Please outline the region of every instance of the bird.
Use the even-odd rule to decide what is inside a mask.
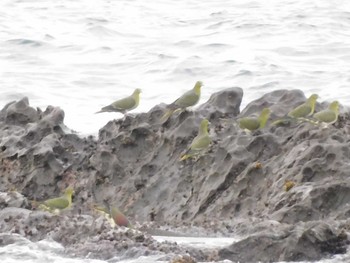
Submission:
[[[113,206],[111,207],[107,201],[105,200],[103,201],[104,205],[105,206],[94,205],[94,209],[99,212],[103,214],[107,219],[110,223],[113,228],[115,225],[127,227],[131,228],[132,226],[130,222],[127,218],[117,207]]]
[[[314,118],[320,123],[323,123],[327,125],[327,126],[332,124],[336,122],[338,118],[339,112],[339,102],[337,101],[333,101],[328,107],[327,109],[321,111],[314,114],[313,117]]]
[[[34,204],[39,204],[39,208],[46,211],[53,212],[60,211],[67,208],[71,207],[72,201],[72,196],[74,192],[74,189],[70,186],[66,188],[63,195],[59,197],[46,200],[47,201],[39,202],[33,201]]]
[[[264,128],[266,124],[271,112],[269,108],[264,108],[260,114],[259,117],[245,117],[241,118],[238,120],[239,124],[239,127],[242,129],[250,131],[255,131],[255,130]]]
[[[189,107],[193,106],[197,104],[200,98],[201,92],[201,88],[204,84],[200,81],[197,81],[192,89],[186,92],[171,104],[167,105],[167,110],[163,116],[161,117],[161,121],[163,122],[167,120],[175,111],[179,110],[183,110]]]
[[[127,218],[117,207],[114,206],[110,208],[110,215],[116,224],[119,226],[130,227],[128,228],[133,227]]]
[[[95,113],[110,112],[119,112],[125,115],[127,112],[132,110],[138,107],[140,98],[141,89],[135,89],[132,95],[116,101],[109,105],[102,108],[101,109],[101,110],[97,112]]]
[[[181,156],[180,161],[183,161],[187,159],[195,156],[206,150],[209,146],[211,142],[211,139],[208,132],[208,126],[209,122],[207,119],[203,119],[201,122],[199,129],[198,134],[193,140],[188,150]]]
[[[306,102],[298,106],[292,110],[288,113],[288,116],[292,118],[306,118],[304,117],[310,116],[314,113],[315,107],[316,102],[319,96],[316,94],[312,94],[306,101]]]
[[[116,225],[114,221],[110,215],[109,209],[104,206],[101,206],[97,204],[93,204],[92,207],[93,209],[105,217],[109,223],[110,223],[111,227],[115,227],[115,225]]]

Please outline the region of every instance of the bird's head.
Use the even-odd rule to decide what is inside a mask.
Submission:
[[[73,187],[70,186],[66,188],[64,193],[65,193],[66,196],[72,196],[74,194],[74,190]]]
[[[138,95],[142,92],[141,89],[137,89],[139,88],[135,89],[134,93],[132,94],[137,95]]]
[[[202,88],[203,84],[201,81],[197,81],[193,89],[197,95],[199,95],[201,91],[201,86]]]
[[[339,111],[339,102],[338,101],[334,101],[329,105],[329,109],[333,111]]]
[[[320,97],[316,94],[312,94],[309,98],[308,100],[314,102]]]

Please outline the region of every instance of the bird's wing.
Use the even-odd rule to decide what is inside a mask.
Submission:
[[[210,143],[210,137],[207,135],[202,135],[204,136],[195,137],[191,144],[190,149],[196,151],[203,150],[201,149],[206,149]]]
[[[132,109],[136,104],[136,103],[135,99],[131,96],[129,97],[128,97],[118,100],[111,104],[114,108],[122,111]]]
[[[335,121],[337,117],[336,113],[330,110],[325,110],[320,112],[319,112],[315,114],[314,115],[315,118],[320,121],[328,123]]]
[[[199,96],[195,94],[195,92],[191,90],[185,93],[180,97],[172,104],[174,104],[179,107],[182,108],[184,108],[195,105],[198,101],[199,100]]]
[[[60,197],[57,198],[55,198],[44,201],[43,204],[52,209],[63,209],[69,206],[69,202],[66,198]]]
[[[243,118],[239,119],[239,127],[242,129],[255,130],[259,128],[260,127],[260,123],[258,119],[257,118],[247,117],[245,118]]]
[[[306,104],[301,104],[303,105],[300,105],[288,113],[288,116],[296,118],[305,117],[310,114],[312,109],[311,106],[310,106]]]

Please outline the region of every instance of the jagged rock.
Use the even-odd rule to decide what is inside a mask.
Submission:
[[[312,227],[318,233],[317,242],[333,240],[338,244],[338,226],[334,222],[347,219],[349,212],[349,186],[348,178],[350,151],[350,113],[342,112],[337,123],[324,130],[307,122],[293,122],[291,126],[273,127],[268,125],[262,130],[249,134],[239,129],[236,123],[237,118],[257,113],[265,107],[270,107],[272,111],[270,122],[285,115],[293,108],[305,100],[305,95],[299,90],[280,90],[265,94],[262,98],[249,103],[245,109],[239,111],[243,93],[240,88],[231,88],[212,95],[210,99],[193,111],[175,112],[164,124],[159,121],[166,108],[164,104],[155,106],[149,112],[126,116],[122,119],[111,121],[101,128],[97,140],[92,137],[81,138],[64,127],[64,113],[60,108],[50,106],[44,111],[30,107],[27,98],[8,104],[0,112],[0,191],[8,193],[9,189],[15,189],[28,200],[40,201],[56,196],[69,185],[73,185],[75,190],[72,209],[60,216],[67,219],[62,223],[53,215],[41,212],[19,214],[22,223],[17,226],[2,223],[3,211],[9,213],[8,207],[0,212],[0,224],[4,230],[20,233],[34,240],[39,240],[49,234],[56,240],[71,247],[71,254],[86,255],[84,247],[96,251],[92,255],[98,257],[99,246],[93,238],[79,234],[67,239],[67,233],[73,229],[88,233],[87,229],[92,223],[91,205],[106,199],[119,207],[132,223],[152,221],[158,225],[169,224],[179,226],[189,226],[194,222],[208,226],[207,231],[216,231],[224,235],[240,234],[249,236],[242,243],[253,249],[257,239],[262,241],[261,246],[271,243],[275,250],[271,251],[270,258],[276,258],[283,245],[262,232],[253,225],[258,221],[260,227],[273,226],[276,236],[283,236],[287,228],[291,233],[288,251],[297,252],[301,243],[310,248],[310,256],[298,252],[301,259],[312,259],[318,251],[322,255],[345,252],[336,246],[328,251],[320,249],[321,243],[304,242],[299,230],[309,239],[313,239],[312,233],[301,227],[325,219],[330,226],[320,228]],[[208,152],[198,158],[180,162],[179,158],[197,134],[199,124],[203,118],[208,118],[212,143]],[[157,253],[161,250],[173,252],[184,251],[174,245],[161,246],[144,238],[142,242],[149,242],[147,253]],[[113,248],[120,245],[112,242],[120,237],[114,234],[104,234],[103,243],[110,248],[102,257],[106,258],[114,254]],[[27,207],[27,203],[3,201],[3,206]],[[288,191],[283,188],[287,180],[295,182],[295,186]],[[190,255],[199,261],[203,254],[192,250]],[[39,229],[33,224],[35,218],[45,223]],[[99,236],[104,230],[100,226],[91,232]],[[127,255],[137,255],[141,251],[124,250]],[[323,109],[326,104],[316,104],[316,111]],[[131,239],[127,246],[137,243],[137,239]],[[285,255],[284,260],[291,260],[292,256]],[[25,229],[20,225],[25,223],[29,227]],[[53,231],[57,223],[60,229]],[[219,229],[223,220],[223,229]],[[85,239],[85,243],[78,240]]]
[[[227,89],[213,94],[211,96],[207,102],[198,107],[198,111],[202,112],[203,115],[207,116],[208,120],[217,122],[219,118],[225,117],[232,118],[238,115],[240,111],[240,105],[242,100],[243,94],[243,90],[238,87]]]
[[[221,259],[228,259],[237,262],[274,262],[285,261],[320,260],[321,258],[335,254],[342,254],[346,252],[346,248],[348,244],[348,236],[343,232],[337,233],[331,226],[326,223],[318,221],[314,222],[310,222],[304,223],[300,223],[293,227],[288,227],[284,226],[284,229],[276,229],[278,232],[265,231],[248,237],[238,242],[233,244],[230,247],[219,250],[219,255]]]
[[[17,208],[26,207],[28,204],[28,202],[26,198],[21,194],[15,191],[11,191],[9,192],[0,192],[0,209],[2,209],[6,207],[19,207]]]
[[[6,124],[17,125],[22,125],[35,122],[39,120],[39,116],[37,111],[33,108],[29,106],[29,101],[27,97],[23,98],[17,102],[12,102],[6,105],[2,111],[4,116],[4,121]]]

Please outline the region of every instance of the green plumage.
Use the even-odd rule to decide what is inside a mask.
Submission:
[[[313,117],[318,121],[327,124],[331,124],[336,122],[338,118],[339,112],[339,102],[337,101],[333,101],[329,106],[328,108],[319,112],[314,114]]]
[[[201,88],[204,84],[200,81],[197,81],[194,87],[190,90],[186,92],[180,97],[172,103],[167,106],[167,110],[165,114],[162,116],[161,120],[164,121],[168,119],[173,113],[174,111],[186,109],[188,107],[189,107],[193,106],[197,104],[200,98],[201,92]]]
[[[251,131],[264,128],[270,115],[270,109],[268,108],[264,108],[259,116],[260,117],[247,117],[241,118],[238,120],[239,124],[239,126],[241,129],[245,129]]]
[[[104,107],[99,111],[95,113],[110,112],[119,112],[124,114],[128,111],[135,109],[139,104],[141,90],[136,88],[132,95],[122,99],[118,100],[107,106]]]
[[[312,94],[306,101],[306,102],[298,106],[294,109],[289,112],[288,115],[289,117],[296,118],[304,118],[308,116],[311,116],[314,112],[316,101],[318,99],[318,95],[316,94]]]
[[[70,207],[72,203],[72,196],[74,192],[73,188],[72,187],[68,187],[65,191],[63,195],[60,197],[49,199],[41,203],[40,208],[42,208],[45,210],[51,211],[51,212],[57,209],[60,210],[62,210]]]
[[[98,206],[99,205],[94,205],[94,209],[104,215],[109,222],[113,228],[115,225],[128,227],[131,228],[132,226],[131,224],[125,215],[116,207],[110,207],[109,203],[105,200],[104,203],[104,207]]]
[[[199,99],[200,99],[202,83],[201,81],[197,81],[193,89],[185,93],[169,106],[171,107],[175,107],[176,109],[178,108],[185,109],[185,108],[193,106],[198,103]]]
[[[189,148],[185,154],[181,156],[181,161],[185,160],[189,158],[199,154],[208,149],[209,145],[210,145],[211,141],[208,131],[208,123],[209,123],[207,119],[203,119],[201,123],[198,134],[193,140]]]

